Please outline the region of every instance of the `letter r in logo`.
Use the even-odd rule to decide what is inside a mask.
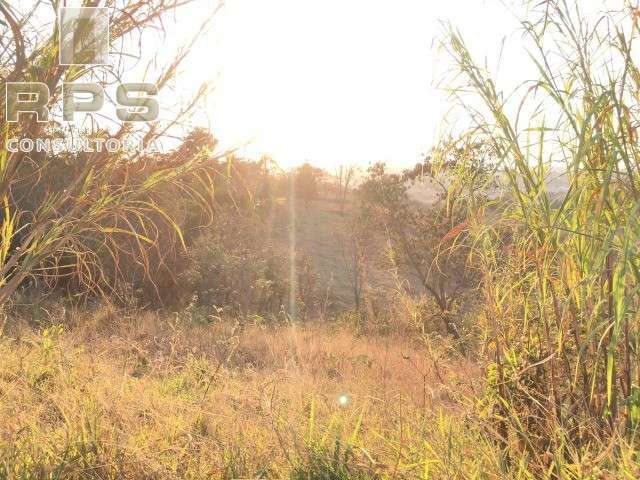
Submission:
[[[48,110],[47,106],[50,98],[49,88],[46,84],[37,82],[9,82],[5,84],[6,92],[6,108],[5,117],[7,122],[12,123],[18,122],[20,113],[36,113],[37,122],[44,123],[48,121]]]

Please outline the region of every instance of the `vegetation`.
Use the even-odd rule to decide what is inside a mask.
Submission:
[[[367,231],[385,231],[387,240],[385,259],[396,272],[408,272],[409,278],[403,289],[411,289],[413,283],[434,302],[435,318],[442,321],[448,333],[456,339],[461,340],[463,326],[455,323],[461,319],[460,310],[464,303],[469,303],[468,295],[477,284],[476,272],[466,266],[469,253],[469,243],[467,237],[467,212],[485,203],[490,185],[488,155],[481,143],[460,147],[450,142],[438,148],[421,164],[401,175],[386,173],[384,164],[377,164],[371,167],[358,192],[361,203],[360,221]],[[429,180],[438,190],[432,202],[418,204],[410,199],[407,190],[411,179]]]
[[[55,123],[45,127],[26,114],[16,123],[1,122],[0,147],[0,479],[162,478],[421,479],[441,478],[556,479],[640,478],[637,436],[640,418],[639,242],[640,152],[638,145],[640,70],[636,62],[640,12],[631,6],[593,19],[581,13],[579,2],[548,0],[529,3],[523,26],[539,76],[506,97],[486,69],[475,63],[460,33],[448,28],[441,44],[452,60],[451,95],[474,125],[466,132],[443,140],[416,167],[397,174],[376,163],[361,178],[353,167],[340,167],[334,181],[309,163],[284,173],[270,157],[254,162],[220,150],[213,134],[201,127],[181,132],[179,142],[165,153],[9,153],[8,138],[120,137],[131,135],[165,141],[208,88],[204,86],[174,121],[135,128],[127,123],[114,132],[95,121],[77,132]],[[47,83],[56,102],[62,81],[86,79],[109,83],[97,70],[58,66],[54,32],[35,29],[33,18],[56,11],[41,1],[26,15],[0,0],[2,26],[1,80]],[[188,1],[115,2],[111,42],[127,45],[144,32],[162,26],[162,17]],[[157,77],[161,88],[171,82],[184,52]],[[430,198],[417,198],[415,187],[428,185]],[[562,177],[565,187],[553,191],[551,177]]]
[[[532,458],[540,471],[560,476],[569,474],[561,459],[590,457],[595,445],[635,441],[638,372],[637,343],[638,277],[636,227],[638,168],[638,149],[635,131],[639,80],[633,52],[639,25],[629,11],[609,14],[594,25],[582,17],[578,6],[560,2],[544,2],[544,6],[533,8],[525,28],[538,52],[534,57],[540,76],[524,95],[523,104],[534,94],[548,112],[557,112],[557,122],[549,122],[549,114],[532,110],[527,119],[525,107],[512,117],[485,72],[474,64],[461,37],[452,31],[448,45],[461,73],[484,103],[486,114],[476,116],[481,130],[487,133],[510,187],[511,199],[500,203],[498,222],[478,222],[474,229],[477,248],[474,254],[481,266],[486,306],[479,320],[487,335],[488,379],[496,431],[513,458]],[[545,178],[559,167],[569,186],[559,199],[547,191]]]

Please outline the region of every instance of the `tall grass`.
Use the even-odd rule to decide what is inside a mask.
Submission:
[[[208,207],[211,194],[210,164],[220,157],[212,155],[213,145],[200,144],[185,158],[170,158],[173,163],[154,164],[154,156],[128,152],[111,153],[99,148],[93,153],[64,154],[9,152],[7,143],[10,138],[114,138],[122,140],[128,137],[143,138],[145,142],[160,141],[187,118],[209,89],[205,83],[194,95],[193,99],[168,119],[135,127],[130,123],[121,123],[111,134],[103,123],[92,117],[76,129],[55,123],[38,123],[32,115],[21,115],[18,122],[8,123],[5,117],[5,95],[0,96],[0,304],[4,304],[28,277],[45,281],[62,278],[72,278],[82,291],[114,293],[115,285],[127,263],[139,264],[146,274],[158,265],[150,265],[151,252],[163,249],[160,237],[174,235],[177,244],[185,244],[175,217],[175,200],[169,209],[163,196],[173,192],[179,201],[189,198],[198,200],[203,212]],[[61,97],[63,82],[82,80],[110,84],[121,77],[126,65],[121,61],[102,70],[87,66],[64,66],[58,62],[58,2],[36,2],[29,8],[18,8],[0,0],[0,14],[4,25],[10,27],[6,34],[6,46],[0,54],[0,81],[45,82],[51,92],[50,107]],[[191,2],[174,0],[141,1],[117,3],[108,2],[113,56],[134,57],[136,38],[141,38],[142,32],[162,28],[162,17]],[[177,52],[175,60],[156,70],[155,83],[161,91],[170,84],[186,54],[186,48]],[[187,48],[192,45],[209,24],[217,9],[214,3]],[[94,7],[101,2],[82,0],[81,6]],[[155,255],[162,258],[167,254],[163,251]]]
[[[638,307],[640,278],[638,213],[640,205],[640,153],[638,141],[640,78],[637,62],[638,11],[630,7],[621,12],[606,12],[592,22],[583,15],[577,2],[550,0],[534,3],[523,26],[539,76],[506,100],[486,70],[475,63],[460,33],[450,29],[445,46],[454,60],[463,83],[453,92],[477,123],[473,135],[487,136],[500,165],[497,174],[507,178],[509,198],[501,198],[474,217],[475,257],[483,267],[486,308],[480,320],[486,334],[490,392],[487,405],[495,435],[516,455],[530,455],[542,469],[561,475],[558,460],[598,462],[603,459],[593,452],[616,451],[623,437],[633,443],[640,416],[640,383]],[[567,189],[560,194],[548,191],[549,177],[556,174],[566,179]]]
[[[442,377],[437,382],[419,348],[406,335],[366,336],[337,325],[330,331],[321,323],[279,327],[223,322],[208,326],[156,313],[124,314],[111,308],[65,310],[58,305],[40,319],[47,327],[38,331],[19,322],[8,325],[0,341],[0,425],[0,479],[236,479],[240,478],[305,479],[387,479],[480,478],[498,470],[497,451],[475,428],[458,422],[464,411],[449,398],[452,390],[465,390],[476,369],[462,358],[443,367]],[[428,398],[423,400],[422,370]],[[340,396],[347,394],[348,403],[337,402]]]

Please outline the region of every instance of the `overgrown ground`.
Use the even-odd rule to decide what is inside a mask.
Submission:
[[[284,173],[267,156],[256,162],[219,150],[213,132],[195,127],[170,153],[122,158],[109,153],[27,156],[0,148],[0,326],[0,479],[183,478],[397,479],[408,478],[568,479],[640,479],[638,432],[640,428],[640,229],[639,68],[637,61],[640,10],[629,2],[619,10],[583,16],[583,2],[546,0],[526,3],[522,24],[538,74],[512,94],[501,90],[488,69],[475,62],[460,33],[449,25],[440,44],[453,63],[442,83],[473,124],[458,138],[443,139],[416,167],[394,175],[381,163],[372,165],[354,192],[353,216],[342,214],[339,204],[318,198],[323,173],[308,164]],[[58,99],[64,79],[94,78],[95,72],[68,70],[57,64],[54,12],[49,12],[51,33],[32,23],[49,2],[36,2],[32,12],[13,12],[0,0],[0,11],[14,38],[0,58],[2,78],[45,83]],[[125,5],[112,26],[112,43],[133,30],[162,28],[161,16],[186,2],[141,0]],[[19,122],[0,121],[5,141],[15,136],[63,138],[71,132],[23,117]],[[433,203],[409,184],[426,179],[441,190]],[[162,137],[179,120],[135,132],[150,139]],[[296,203],[296,248],[288,243],[290,207]],[[348,195],[342,169],[331,199]],[[553,192],[547,179],[559,173],[567,188]],[[181,55],[160,78],[173,78]],[[207,96],[204,85],[190,105]],[[98,128],[81,136],[108,135]],[[125,124],[116,136],[132,132]]]
[[[1,478],[354,478],[449,478],[481,471],[491,455],[484,458],[475,450],[481,447],[468,426],[461,436],[459,419],[466,414],[459,401],[478,387],[478,370],[469,362],[436,350],[431,357],[407,335],[361,336],[345,324],[265,327],[258,324],[242,326],[226,322],[198,326],[184,318],[162,318],[155,314],[123,315],[104,307],[88,313],[49,312],[50,318],[37,327],[20,322],[5,331],[0,342],[0,370]]]
[[[358,209],[357,201],[351,196],[342,203],[321,191],[316,199],[306,202],[297,202],[296,207],[295,223],[296,233],[296,249],[299,255],[308,257],[323,303],[329,302],[340,311],[348,310],[354,307],[354,255],[356,248],[353,243],[353,231]],[[370,291],[393,288],[395,281],[392,275],[371,257],[367,263],[366,282],[366,289]],[[383,232],[371,231],[367,235],[377,243],[379,251],[383,251],[386,240]],[[283,249],[289,248],[288,225],[280,230],[280,237]]]

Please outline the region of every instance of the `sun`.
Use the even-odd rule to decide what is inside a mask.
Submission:
[[[365,166],[378,161],[404,166],[415,164],[434,142],[446,113],[447,95],[436,87],[439,52],[432,46],[441,31],[440,19],[455,18],[468,25],[468,19],[492,15],[503,23],[509,19],[497,4],[464,0],[453,0],[445,5],[421,1],[375,2],[360,0],[342,1],[236,0],[225,4],[208,39],[193,52],[189,77],[194,83],[207,76],[213,77],[215,86],[207,108],[210,124],[223,145],[241,147],[241,153],[256,158],[267,153],[285,168],[308,162],[330,171],[344,164]],[[508,27],[498,33],[473,24],[474,44],[481,52],[492,51]],[[190,22],[179,23],[186,31],[199,16],[194,15]]]

